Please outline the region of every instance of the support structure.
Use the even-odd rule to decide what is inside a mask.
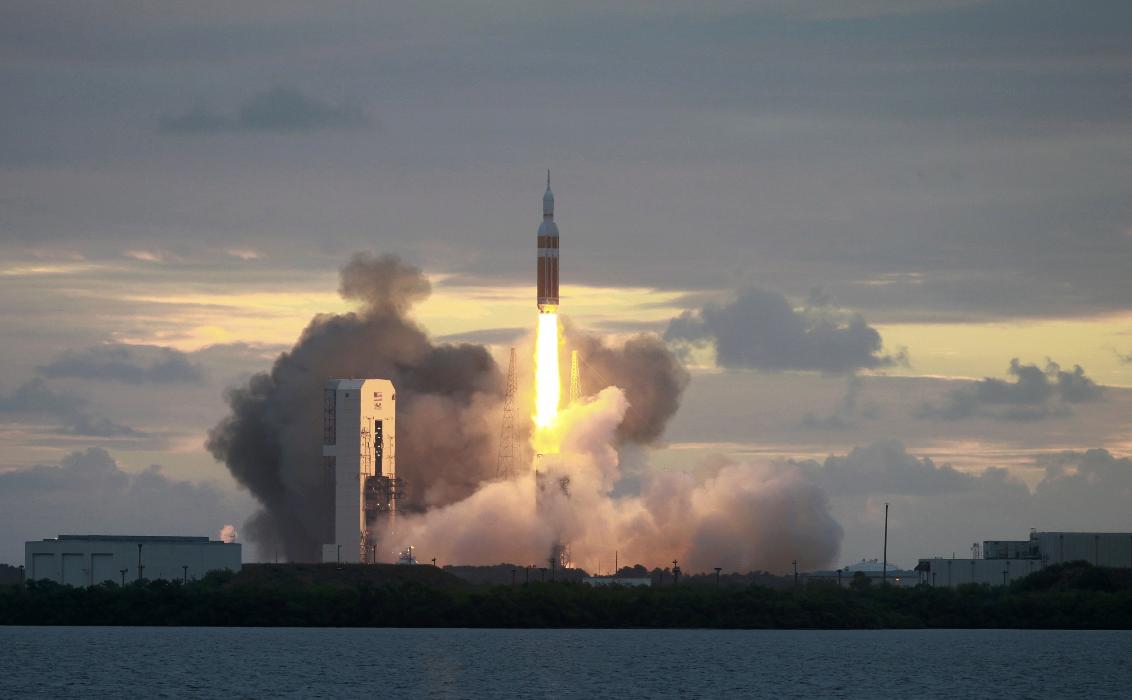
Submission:
[[[579,359],[577,350],[571,350],[570,378],[569,393],[569,400],[570,404],[575,404],[580,400],[581,396],[580,374],[579,365]]]
[[[496,472],[496,478],[505,479],[513,478],[515,474],[516,437],[515,430],[515,418],[517,387],[516,351],[513,346],[510,350],[510,355],[503,411]]]

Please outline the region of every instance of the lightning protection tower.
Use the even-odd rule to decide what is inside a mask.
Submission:
[[[510,350],[509,365],[504,403],[498,455],[496,477],[506,479],[512,478],[515,473],[515,456],[516,448],[515,423],[515,410],[517,385],[516,350],[513,346]]]
[[[569,398],[570,404],[577,403],[581,396],[579,358],[577,350],[572,350],[571,355]]]

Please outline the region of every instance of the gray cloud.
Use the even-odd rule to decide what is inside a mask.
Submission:
[[[778,293],[751,287],[740,292],[728,304],[708,303],[698,309],[687,311],[670,322],[664,337],[669,341],[697,345],[711,344],[714,348],[718,365],[729,368],[747,368],[769,370],[814,370],[833,373],[849,372],[859,369],[889,366],[903,359],[881,354],[882,341],[879,333],[858,314],[846,312],[831,306],[826,299],[811,297],[806,306],[796,310],[785,297]]]
[[[191,362],[185,353],[166,347],[142,345],[108,344],[77,350],[67,351],[54,360],[37,368],[40,374],[47,377],[67,377],[120,382],[129,384],[200,383],[205,379],[200,366]]]
[[[224,524],[239,524],[243,505],[211,484],[177,480],[165,476],[157,464],[135,474],[124,471],[108,452],[99,447],[70,453],[57,464],[0,470],[0,531],[7,534],[0,542],[0,559],[15,562],[22,560],[22,541],[68,533],[146,534],[151,535],[188,534],[214,536]]]
[[[0,422],[10,422],[22,418],[48,418],[58,421],[60,433],[95,437],[141,437],[145,434],[93,412],[86,398],[72,394],[64,394],[53,389],[41,378],[37,377],[24,383],[8,396],[0,395]]]
[[[820,484],[832,494],[900,494],[925,496],[967,491],[977,488],[977,477],[959,472],[948,464],[936,465],[929,457],[918,458],[908,453],[901,442],[890,440],[876,442],[868,446],[854,448],[844,457],[830,456],[819,466],[817,462],[811,461],[797,463],[816,476]],[[992,472],[995,479],[1003,475],[996,472]]]
[[[857,427],[857,419],[861,417],[875,419],[879,413],[878,407],[872,405],[860,406],[860,398],[863,388],[862,380],[856,373],[847,377],[845,392],[839,401],[827,415],[820,416],[812,412],[805,412],[799,426],[806,429],[829,431],[848,431]]]
[[[850,556],[879,556],[884,502],[891,502],[890,549],[908,565],[918,556],[957,554],[965,556],[971,543],[987,539],[1023,539],[1030,527],[1052,530],[1119,531],[1129,528],[1127,504],[1132,495],[1132,458],[1114,456],[1104,449],[1052,453],[1035,457],[1033,465],[1044,472],[1033,490],[999,466],[969,472],[909,453],[899,441],[882,440],[821,461],[810,460],[790,462],[808,474],[815,483],[832,495],[833,513],[849,534],[845,549]]]
[[[438,337],[439,341],[447,343],[468,343],[490,345],[504,345],[513,344],[529,333],[529,329],[517,327],[511,328],[492,328],[445,335]]]
[[[1083,368],[1076,364],[1071,371],[1062,370],[1060,365],[1050,360],[1044,369],[1032,364],[1023,364],[1016,358],[1011,361],[1008,373],[1016,379],[1010,382],[988,377],[952,391],[942,403],[925,403],[920,407],[919,415],[924,418],[941,418],[947,420],[957,420],[979,416],[1012,421],[1031,421],[1054,417],[1062,417],[1071,414],[1070,404],[1098,401],[1102,395],[1101,387],[1085,375]]]
[[[213,112],[199,105],[179,115],[163,117],[159,123],[161,130],[168,133],[191,134],[202,134],[232,131],[300,132],[365,128],[371,125],[371,119],[360,105],[346,102],[335,104],[310,97],[295,89],[284,87],[276,87],[268,91],[255,95],[240,107],[236,114],[230,115]]]

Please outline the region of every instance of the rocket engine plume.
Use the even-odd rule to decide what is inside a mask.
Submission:
[[[543,430],[552,428],[557,417],[561,394],[559,364],[559,335],[558,318],[556,313],[539,313],[538,318],[535,359],[536,369],[536,410],[534,418],[536,428]]]

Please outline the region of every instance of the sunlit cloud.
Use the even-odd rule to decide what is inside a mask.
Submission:
[[[228,255],[245,261],[252,260],[257,260],[264,257],[262,253],[256,250],[249,248],[230,248],[225,251]]]
[[[165,261],[165,255],[159,252],[148,250],[137,249],[139,250],[127,250],[123,252],[124,256],[140,261],[157,263]]]

